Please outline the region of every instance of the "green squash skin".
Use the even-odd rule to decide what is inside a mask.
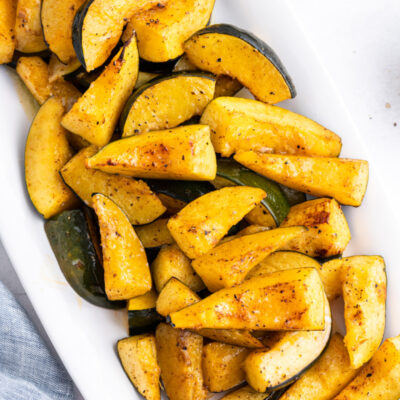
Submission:
[[[132,336],[153,331],[158,324],[163,321],[163,317],[157,313],[156,308],[149,308],[151,309],[135,310],[128,310],[128,317],[129,335]]]
[[[210,182],[204,181],[179,181],[157,180],[152,180],[148,179],[150,180],[145,180],[148,185],[153,192],[157,193],[161,193],[177,199],[188,203],[205,194],[216,189],[214,187]]]
[[[200,30],[192,35],[187,41],[191,40],[197,36],[214,33],[217,34],[227,35],[235,37],[246,42],[253,47],[271,62],[281,75],[285,81],[286,84],[289,89],[292,98],[296,97],[296,90],[291,78],[283,64],[273,49],[262,40],[251,33],[247,31],[228,24],[214,24]]]
[[[121,114],[120,119],[119,126],[121,131],[123,133],[125,124],[131,109],[136,100],[148,89],[166,80],[174,79],[178,77],[184,76],[189,77],[196,77],[208,79],[215,81],[216,77],[212,74],[207,72],[197,71],[180,71],[176,72],[172,72],[168,75],[158,76],[152,79],[134,91],[127,101]]]
[[[80,62],[86,71],[86,66],[83,49],[82,44],[82,34],[83,24],[87,13],[89,8],[94,0],[89,0],[82,4],[82,5],[79,9],[74,18],[72,26],[72,34],[73,46],[77,57]]]
[[[158,73],[162,74],[163,73],[167,73],[171,72],[173,68],[181,56],[178,56],[177,58],[163,62],[154,62],[146,60],[142,58],[140,58],[139,63],[139,70],[145,72]]]
[[[289,211],[290,207],[287,197],[278,184],[244,167],[232,159],[219,159],[217,162],[217,175],[238,185],[251,186],[261,188],[267,193],[267,197],[261,202],[267,209],[270,212],[278,227],[286,217]]]
[[[306,195],[305,193],[287,187],[281,184],[278,184],[286,196],[288,200],[290,206],[295,206],[293,205],[299,204],[306,201],[307,200]]]
[[[110,309],[117,309],[125,306],[126,302],[112,302],[107,299],[104,288],[104,274],[103,269],[97,257],[94,246],[90,237],[86,219],[82,210],[78,209],[63,212],[45,222],[45,231],[51,246],[61,269],[66,279],[77,294],[90,303],[97,306]]]

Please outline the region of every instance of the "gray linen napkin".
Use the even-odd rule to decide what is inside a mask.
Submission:
[[[52,355],[24,311],[6,287],[0,281],[0,400],[73,400],[73,384],[67,372]]]

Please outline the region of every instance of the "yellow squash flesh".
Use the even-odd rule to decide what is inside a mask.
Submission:
[[[209,135],[209,127],[204,125],[189,125],[167,130],[150,132],[126,138],[110,143],[87,161],[88,167],[111,173],[117,173],[140,178],[159,179],[194,180],[210,180],[215,178],[216,172],[216,158]]]
[[[198,296],[187,286],[174,277],[172,277],[165,285],[161,291],[157,300],[156,308],[158,313],[164,317],[168,315],[173,312],[178,311],[190,305],[200,301],[200,297]]]
[[[16,44],[15,35],[14,28],[15,30],[16,12],[17,0],[2,0],[0,3],[0,64],[8,63],[12,61],[13,56]]]
[[[15,27],[16,50],[17,50],[23,53],[32,53],[44,51],[47,47],[44,40],[42,27],[40,18],[41,0],[18,0],[17,5]]]
[[[225,287],[231,287],[240,283],[244,280],[248,272],[271,253],[285,245],[294,238],[303,234],[307,229],[303,227],[292,227],[290,228],[279,228],[267,231],[242,236],[224,243],[216,247],[204,255],[192,261],[192,265],[207,287],[212,293]]]
[[[214,247],[226,235],[230,228],[238,222],[258,203],[266,196],[265,192],[258,188],[243,186],[227,187],[206,194],[198,198],[190,203],[177,214],[169,219],[168,226],[169,230],[181,249],[188,257],[193,259],[205,254]]]
[[[155,286],[158,292],[160,292],[168,281],[173,277],[177,279],[186,285],[192,290],[196,292],[204,289],[204,284],[191,266],[190,259],[186,257],[176,244],[172,244],[167,246],[162,247],[156,258],[151,265],[151,269]]]
[[[89,6],[84,19],[82,29],[81,45],[85,63],[85,69],[89,72],[102,65],[103,65],[120,39],[124,25],[132,15],[160,4],[162,7],[166,2],[166,0],[112,0],[93,0]],[[125,36],[124,40],[129,39],[131,35]]]
[[[178,328],[197,329],[205,328],[226,329],[271,330],[323,330],[325,325],[324,314],[325,295],[322,284],[317,271],[312,268],[303,268],[277,272],[248,280],[234,287],[220,290],[197,303],[177,312],[172,313],[168,318],[172,325]]]
[[[235,160],[247,167],[268,178],[286,186],[315,196],[322,197],[326,196],[335,198],[340,203],[346,205],[357,206],[361,205],[368,183],[368,162],[361,160],[345,159],[322,157],[312,157],[289,155],[283,155],[271,154],[250,151],[246,152],[239,152],[234,156]]]
[[[204,378],[204,383],[210,392],[220,392],[228,390],[242,383],[245,379],[245,374],[242,365],[249,353],[249,349],[218,342],[213,342],[204,346],[203,351],[202,366]]]
[[[142,226],[135,227],[136,232],[144,248],[152,248],[174,243],[174,241],[167,227],[168,219],[161,218],[153,222]]]
[[[196,334],[188,331],[173,328],[166,324],[160,323],[156,330],[156,338],[157,356],[161,371],[161,376],[166,393],[170,400],[204,400],[206,397],[206,391],[203,385],[203,379],[201,365],[202,358],[203,340],[202,336]]]
[[[136,41],[134,36],[127,41],[110,63],[73,106],[71,110],[65,115],[62,121],[63,126],[70,131],[81,136],[89,142],[98,146],[104,146],[110,141],[122,109],[134,86],[137,78],[138,70],[138,55]]]
[[[19,58],[16,69],[18,74],[33,96],[39,104],[43,104],[50,96],[58,97],[62,100],[65,110],[68,111],[81,95],[80,91],[75,86],[68,82],[67,82],[61,77],[50,83],[49,74],[49,70],[48,65],[39,57],[35,56],[33,57],[23,57]]]
[[[131,136],[145,132],[161,130],[175,127],[196,115],[201,115],[208,102],[213,98],[215,86],[215,79],[211,76],[190,75],[181,74],[163,78],[160,82],[152,84],[144,90],[139,89],[139,92],[132,95],[132,103],[127,102],[130,107],[123,128],[123,137]]]
[[[345,307],[344,314],[346,326],[346,335],[344,341],[349,353],[351,364],[354,368],[360,367],[370,359],[378,348],[382,340],[385,327],[386,278],[385,265],[383,258],[378,256],[354,256],[346,259],[346,263],[342,268],[342,283],[343,295]]]
[[[371,361],[365,365],[355,379],[349,383],[347,387],[338,395],[332,400],[363,400],[367,399],[376,400],[397,400],[400,396],[400,337],[387,339],[374,355]]]
[[[157,362],[157,358],[155,336],[145,334],[130,337],[125,339],[119,340],[117,344],[117,351],[123,367],[129,378],[140,394],[147,400],[160,400],[161,397],[159,381],[160,377],[160,368]]]
[[[101,194],[97,194],[93,196],[93,206],[98,218],[99,222],[103,255],[103,261],[106,293],[109,300],[126,300],[143,294],[149,291],[152,287],[151,276],[144,249],[128,219],[123,212],[113,201]]]
[[[304,226],[308,228],[307,232],[291,241],[283,250],[292,250],[301,252],[313,257],[327,257],[342,254],[350,240],[351,236],[347,222],[339,204],[333,199],[322,198],[308,201],[291,207],[288,215],[281,225],[281,227],[296,226]]]
[[[324,317],[325,323],[324,330],[316,331],[274,332],[270,338],[267,337],[264,341],[266,348],[253,351],[246,359],[244,365],[244,369],[246,373],[246,380],[253,389],[260,392],[270,391],[286,385],[297,378],[300,374],[310,367],[314,361],[318,358],[325,349],[330,339],[332,327],[332,322],[330,306],[324,294],[323,305],[324,303]]]
[[[341,140],[339,136],[313,121],[303,116],[282,108],[266,104],[256,100],[233,97],[219,97],[211,102],[206,108],[201,118],[201,122],[210,126],[211,130],[211,137],[215,150],[223,156],[227,157],[240,150],[251,150],[271,153],[294,154],[313,156],[320,156],[335,157],[339,155],[341,148]]]
[[[76,59],[76,54],[72,42],[72,25],[75,15],[85,0],[66,0],[62,1],[52,0],[42,0],[41,9],[41,22],[43,29],[44,38],[49,48],[58,58],[62,63],[66,64]]]
[[[336,332],[331,339],[327,349],[311,368],[307,371],[283,394],[280,400],[330,400],[340,392],[357,374],[359,370],[355,369],[351,366],[347,350],[344,345],[342,336]]]
[[[130,178],[117,175],[112,175],[96,170],[86,168],[85,164],[86,160],[97,152],[96,146],[90,146],[82,150],[71,159],[61,170],[61,174],[65,182],[87,205],[92,206],[92,194],[97,193],[101,193],[113,200],[126,215],[132,225],[138,225],[150,223],[156,219],[164,213],[165,209],[158,197],[151,191],[146,183]]]
[[[214,5],[215,0],[181,0],[179,1],[170,1],[166,3],[135,15],[131,19],[127,27],[128,32],[133,30],[137,33],[139,50],[141,58],[153,62],[165,62],[176,58],[184,53],[183,42],[198,30],[206,26],[210,18]]]
[[[238,80],[242,84],[249,89],[256,98],[264,102],[272,104],[291,98],[292,94],[287,84],[280,71],[261,53],[246,41],[233,36],[217,33],[205,33],[207,34],[194,35],[184,43],[184,50],[191,63],[200,69],[209,71],[217,75],[227,75]]]
[[[26,183],[29,195],[36,209],[47,219],[67,209],[72,208],[80,203],[71,190],[67,187],[59,175],[59,171],[67,161],[71,158],[73,154],[66,137],[67,131],[59,124],[64,113],[64,108],[60,99],[50,98],[41,107],[35,117],[31,126],[28,136],[25,149],[25,175]]]

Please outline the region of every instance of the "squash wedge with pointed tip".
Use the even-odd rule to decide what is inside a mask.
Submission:
[[[157,357],[155,337],[152,335],[140,335],[118,340],[117,347],[118,355],[122,365],[127,375],[139,393],[147,400],[160,400],[161,397],[159,381],[160,377],[160,368],[157,362]]]
[[[169,219],[168,226],[171,234],[181,249],[189,258],[193,259],[205,254],[214,247],[228,232],[231,227],[237,223],[258,203],[267,195],[263,190],[258,188],[246,186],[237,186],[233,187],[226,187],[206,194],[198,198],[190,203],[177,214]]]
[[[63,126],[70,131],[81,136],[89,142],[98,146],[104,146],[110,141],[122,109],[134,86],[137,78],[138,70],[138,56],[136,39],[133,35],[123,46],[97,79],[92,84],[86,92],[79,99],[68,113],[64,117],[62,121]]]
[[[103,262],[105,274],[105,286],[107,295],[110,300],[126,300],[143,294],[149,291],[152,287],[151,276],[145,252],[141,243],[127,217],[122,211],[112,200],[101,194],[95,194],[93,197],[93,206],[99,221],[100,230],[103,255]]]
[[[274,330],[323,330],[325,325],[325,296],[322,283],[315,268],[301,268],[292,270],[280,271],[263,276],[253,278],[231,288],[222,289],[197,303],[177,312],[171,313],[167,319],[175,328],[196,329],[206,328],[225,329]]]

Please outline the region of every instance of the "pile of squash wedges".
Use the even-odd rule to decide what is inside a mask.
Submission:
[[[297,96],[295,86],[277,54],[260,37],[228,24],[209,24],[215,0],[0,0],[0,62],[14,68],[40,107],[31,125],[26,142],[25,177],[30,200],[45,220],[45,230],[65,278],[79,295],[93,305],[111,309],[127,308],[129,335],[116,343],[122,366],[138,392],[147,400],[160,400],[163,387],[170,400],[201,400],[223,391],[225,400],[379,400],[397,400],[400,396],[400,336],[382,341],[385,327],[386,273],[382,256],[358,255],[341,257],[352,236],[341,206],[360,207],[368,186],[368,161],[340,158],[342,143],[339,135],[304,116],[274,105]],[[331,313],[331,302],[343,296],[346,336],[337,333]]]

